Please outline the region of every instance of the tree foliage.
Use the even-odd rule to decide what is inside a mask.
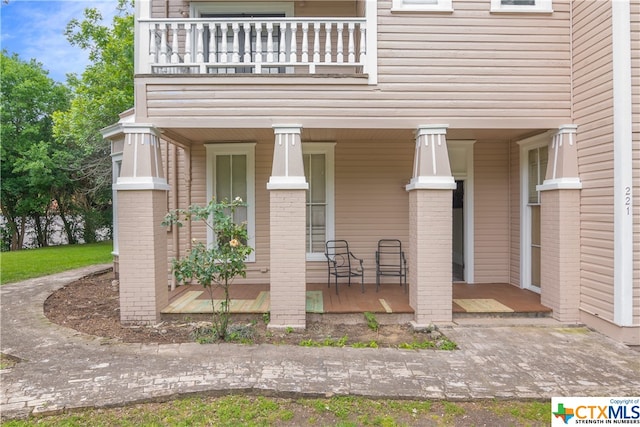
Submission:
[[[85,241],[91,241],[97,227],[111,223],[111,172],[110,145],[102,138],[101,129],[117,122],[120,113],[134,106],[134,20],[132,0],[120,0],[118,6],[119,13],[110,26],[101,25],[102,15],[94,8],[85,9],[83,20],[74,19],[68,23],[65,34],[71,44],[88,51],[91,63],[80,76],[68,75],[68,84],[73,94],[69,109],[54,114],[54,134],[57,139],[67,145],[74,154],[68,165],[71,176],[78,185],[75,197],[76,207],[83,213],[85,225]]]
[[[1,55],[1,90],[0,155],[0,167],[2,182],[0,189],[0,202],[2,213],[7,221],[7,233],[10,238],[10,246],[13,251],[22,247],[27,219],[32,219],[37,232],[39,246],[48,245],[47,224],[51,216],[52,204],[70,183],[61,166],[67,156],[66,148],[54,140],[52,130],[53,122],[52,117],[55,111],[67,108],[69,96],[68,90],[62,85],[53,81],[39,63],[34,60],[24,61],[16,54],[10,55],[4,50]]]

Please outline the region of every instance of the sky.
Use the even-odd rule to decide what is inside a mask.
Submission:
[[[0,0],[0,28],[1,34],[0,45],[1,49],[6,50],[11,54],[16,52],[24,62],[34,58],[43,65],[44,70],[49,71],[49,77],[61,83],[66,82],[66,73],[75,73],[80,75],[88,64],[88,53],[71,45],[67,40],[64,34],[67,23],[74,18],[82,20],[84,8],[91,7],[98,9],[102,14],[104,25],[110,26],[113,17],[116,13],[117,0]]]

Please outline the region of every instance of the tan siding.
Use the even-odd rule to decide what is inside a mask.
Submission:
[[[378,60],[379,85],[371,86],[348,79],[326,78],[300,79],[276,76],[262,78],[253,76],[240,82],[237,77],[173,78],[152,77],[139,80],[147,85],[149,118],[160,126],[183,126],[204,127],[218,124],[221,118],[227,126],[269,127],[273,120],[293,120],[307,128],[328,126],[339,127],[385,127],[414,128],[429,117],[457,127],[468,127],[471,122],[480,127],[509,127],[552,128],[570,122],[570,93],[569,4],[567,0],[554,0],[554,14],[490,14],[488,0],[455,1],[453,14],[408,14],[390,13],[391,1],[378,1]],[[354,14],[355,10],[332,9],[345,15]],[[318,10],[309,10],[310,15],[319,14]],[[309,2],[317,9],[320,2]],[[355,2],[345,2],[350,7],[355,7]]]
[[[385,238],[396,238],[401,240],[408,250],[409,237],[408,224],[408,194],[404,187],[411,177],[413,163],[414,143],[410,141],[360,141],[353,144],[339,141],[335,148],[336,164],[335,176],[336,208],[335,212],[336,224],[335,235],[337,239],[349,240],[351,248],[356,255],[364,259],[366,283],[375,283],[375,252],[378,239]],[[318,278],[326,281],[326,271]]]
[[[519,155],[520,151],[519,146],[514,142],[509,145],[510,164],[509,168],[510,174],[509,180],[510,222],[510,278],[509,283],[520,286],[520,224],[521,220],[520,213],[520,159]]]
[[[586,1],[574,3],[574,77],[575,121],[578,126],[578,142],[579,172],[583,185],[581,193],[581,267],[582,273],[581,308],[604,319],[612,320],[613,314],[613,146],[613,121],[612,117],[613,99],[611,79],[612,65],[611,30],[611,10],[609,2]]]
[[[509,194],[509,142],[476,142],[474,149],[474,178],[475,242],[475,283],[502,282],[509,282],[510,260]]]

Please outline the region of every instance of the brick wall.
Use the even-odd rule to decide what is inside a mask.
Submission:
[[[305,247],[306,214],[305,210],[306,196],[305,190],[271,190],[270,195],[270,294],[271,314],[270,327],[305,327],[306,304],[305,257],[306,252]]]
[[[409,262],[410,304],[415,312],[415,322],[420,325],[441,321],[450,322],[452,318],[452,218],[451,199],[452,195],[450,190],[423,190],[410,191],[410,239]]]

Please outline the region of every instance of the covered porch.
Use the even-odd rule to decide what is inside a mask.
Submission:
[[[375,283],[365,284],[365,293],[361,293],[360,284],[340,284],[340,291],[337,296],[333,285],[329,288],[326,283],[306,283],[306,312],[321,314],[349,314],[370,312],[382,315],[405,315],[410,320],[415,312],[409,304],[409,297],[402,286],[392,283],[381,285],[379,292],[375,292]],[[454,318],[459,317],[550,317],[553,311],[540,303],[540,294],[505,283],[478,284],[454,283],[452,309]],[[208,289],[195,285],[177,287],[169,296],[169,305],[162,310],[163,319],[206,314],[212,312]],[[268,284],[239,284],[231,287],[231,311],[235,314],[263,314],[270,312],[270,296]],[[218,302],[222,297],[221,292],[215,292],[214,297]]]

